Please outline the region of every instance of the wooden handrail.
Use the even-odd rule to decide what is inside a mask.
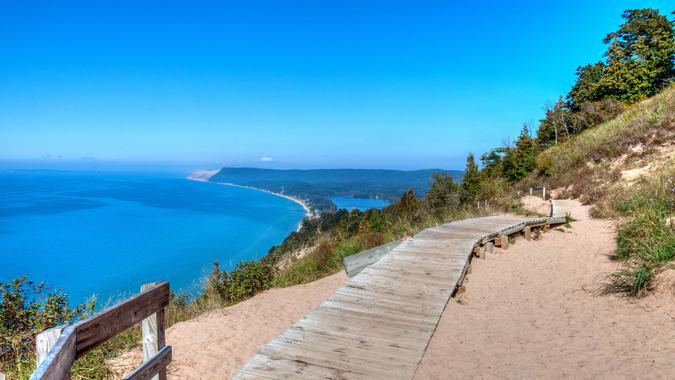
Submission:
[[[48,354],[38,364],[36,371],[31,375],[31,380],[46,379],[65,379],[69,377],[70,369],[76,359],[129,328],[141,322],[155,327],[153,328],[143,328],[143,337],[145,357],[145,364],[151,361],[156,364],[148,368],[157,370],[148,377],[156,376],[159,380],[166,379],[166,367],[171,359],[171,350],[169,346],[165,351],[164,324],[164,308],[168,306],[170,297],[170,289],[167,281],[144,285],[141,289],[141,293],[116,305],[76,323],[63,328],[52,348],[47,346]],[[54,330],[50,329],[40,334],[54,334]],[[49,342],[54,339],[43,339],[40,341]],[[38,352],[38,360],[42,359],[42,355]],[[149,373],[147,367],[144,374]]]

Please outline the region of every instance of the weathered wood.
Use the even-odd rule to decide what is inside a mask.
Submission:
[[[64,328],[64,326],[58,326],[46,330],[36,335],[36,364],[39,366],[44,360],[47,356],[52,347],[55,345],[60,335]]]
[[[445,224],[428,229],[403,242],[353,276],[339,289],[311,313],[266,345],[235,375],[234,379],[411,379],[451,294],[465,292],[462,282],[470,268],[469,263],[474,254],[484,258],[487,252],[492,252],[493,240],[504,247],[509,247],[506,232],[516,233],[531,225],[547,222],[545,218],[525,218],[506,216],[495,216],[469,219]]]
[[[38,366],[35,372],[31,375],[31,379],[65,379],[69,378],[70,369],[75,360],[90,350],[102,344],[114,336],[145,319],[153,315],[154,320],[148,320],[145,330],[149,332],[145,337],[150,337],[147,343],[159,349],[164,348],[164,309],[169,303],[169,286],[167,282],[160,282],[143,287],[140,294],[70,326],[51,329],[39,334],[37,338],[37,354]],[[158,370],[160,380],[166,379],[165,365]],[[58,337],[54,343],[54,337]],[[170,359],[170,349],[168,358]],[[144,367],[152,366],[149,364]]]
[[[44,359],[30,377],[31,380],[54,379],[68,379],[71,366],[77,357],[76,346],[76,337],[75,326],[69,326],[64,328],[55,344]]]
[[[508,235],[500,235],[498,241],[499,239],[499,247],[504,250],[505,250],[509,248],[509,242]]]
[[[80,322],[75,325],[77,342],[76,341],[77,355],[78,357],[102,344],[114,336],[140,322],[149,316],[166,307],[169,302],[169,284],[166,282],[161,282],[155,287],[104,311],[96,314]]]
[[[164,309],[160,309],[160,310],[141,321],[142,341],[144,360],[146,362],[150,360],[165,346]],[[159,282],[141,285],[141,293],[146,292],[154,288],[159,285]],[[151,380],[166,380],[166,369],[162,368]]]
[[[392,242],[372,248],[356,254],[348,256],[343,259],[346,274],[350,277],[352,277],[361,271],[366,267],[378,261],[383,256],[387,254],[402,243],[401,239]]]
[[[171,346],[164,346],[158,352],[143,363],[140,367],[123,377],[123,380],[148,380],[155,377],[162,372],[166,372],[166,368],[172,359],[172,350]]]
[[[493,254],[494,246],[494,242],[491,241],[486,243],[486,249],[487,253],[492,254]]]
[[[523,231],[524,238],[529,241],[530,239],[531,241],[531,227],[528,226],[524,228]]]

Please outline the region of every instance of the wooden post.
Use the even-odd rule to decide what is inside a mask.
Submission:
[[[41,364],[47,356],[52,347],[55,345],[64,327],[65,326],[58,326],[46,330],[40,333],[36,337],[36,353],[37,367]],[[1,376],[0,380],[3,380]]]
[[[531,241],[531,230],[530,226],[526,226],[523,231],[525,239],[529,241],[530,239]]]
[[[486,249],[487,253],[491,254],[493,253],[494,243],[492,242],[488,242],[486,245]]]
[[[543,228],[543,232],[548,232],[550,228],[550,224],[546,223],[547,224],[544,224]]]
[[[529,195],[532,195],[533,191],[533,188],[530,187],[529,190]]]
[[[479,246],[479,257],[484,260],[486,259],[486,248],[485,246],[481,246],[480,248]]]
[[[144,358],[144,362],[147,362],[165,346],[165,342],[164,309],[160,309],[158,312],[141,321],[142,337],[142,342]],[[167,380],[166,368],[162,368],[157,375],[153,376],[152,380]],[[150,283],[141,286],[141,292],[149,290],[156,286],[157,283]]]
[[[508,249],[509,245],[508,235],[500,235],[500,248],[505,250]]]
[[[546,189],[544,186],[542,189],[542,196],[543,200],[546,200]]]

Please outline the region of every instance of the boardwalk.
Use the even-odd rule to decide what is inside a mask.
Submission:
[[[504,216],[493,216],[463,220],[425,230],[397,246],[389,253],[353,277],[315,310],[265,346],[235,375],[235,379],[406,379],[412,378],[448,300],[462,279],[475,248],[503,235],[513,234],[529,226],[540,226],[546,223],[560,223],[562,218],[527,218]]]

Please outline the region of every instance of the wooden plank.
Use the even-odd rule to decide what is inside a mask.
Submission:
[[[366,267],[378,261],[383,256],[387,254],[402,243],[401,239],[361,252],[357,254],[348,256],[343,259],[343,263],[348,277],[352,277],[357,274]]]
[[[46,330],[36,335],[36,363],[38,366],[44,361],[52,347],[55,345],[65,326],[58,326]]]
[[[504,248],[508,247],[508,237],[504,232],[515,233],[535,223],[550,223],[550,218],[484,217],[455,222],[425,230],[400,244],[352,277],[339,289],[308,315],[262,348],[235,376],[236,379],[262,378],[279,379],[311,379],[316,378],[339,379],[411,379],[448,300],[466,273],[474,250],[483,259],[492,249],[494,240]]]
[[[147,317],[168,306],[169,300],[169,284],[166,282],[162,282],[155,287],[104,311],[96,314],[74,325],[75,329],[77,356],[78,357],[100,345],[121,332],[140,322]]]
[[[62,332],[57,341],[46,357],[33,373],[30,378],[31,380],[54,379],[65,379],[69,378],[70,369],[77,357],[76,346],[76,331],[74,326],[68,326]]]
[[[123,377],[123,380],[148,380],[158,375],[160,372],[165,371],[172,358],[172,350],[171,346],[164,346],[163,348],[148,360],[145,361],[140,367]]]

